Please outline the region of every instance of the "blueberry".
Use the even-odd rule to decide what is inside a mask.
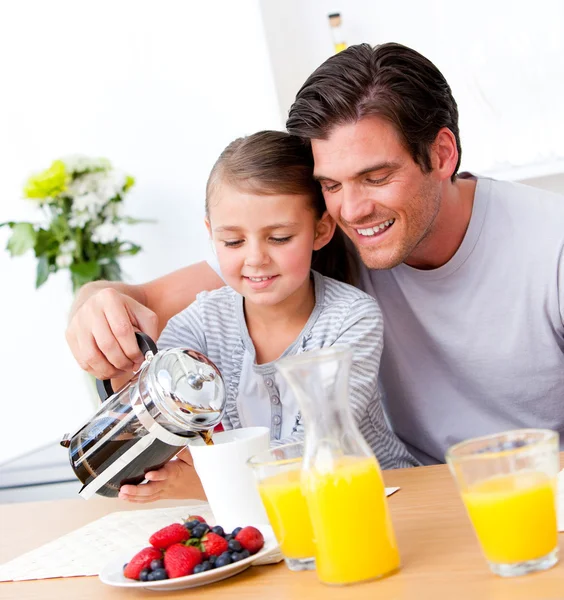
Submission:
[[[216,568],[222,567],[228,565],[232,563],[232,559],[230,555],[225,556],[225,552],[216,560],[215,565]]]
[[[197,574],[203,572],[204,570],[203,562],[195,566],[193,570],[193,574]]]
[[[149,574],[151,573],[150,569],[146,568],[140,572],[139,579],[141,581],[147,581],[148,579]]]
[[[147,576],[146,581],[153,581],[154,579],[154,574],[151,570],[151,572],[149,572]]]
[[[243,529],[240,527],[236,527],[232,532],[232,536],[234,537]]]
[[[231,558],[232,562],[236,562],[242,559],[242,557],[240,553],[238,552],[232,552],[231,554]]]
[[[223,537],[225,535],[224,530],[221,526],[217,525],[218,526],[215,526],[210,530],[214,533]]]
[[[150,562],[150,569],[154,571],[165,568],[164,567],[164,561],[161,559],[156,559]]]
[[[212,569],[212,565],[210,564],[209,560],[208,560],[201,563],[203,567],[203,571],[207,571],[211,569]]]
[[[228,534],[224,536],[224,539],[229,542],[233,538],[232,534]]]
[[[204,524],[200,523],[200,524],[196,526],[192,529],[192,534],[191,532],[192,537],[200,538],[204,536],[208,530],[208,528],[207,524]]]
[[[211,555],[208,557],[208,561],[211,566],[213,566],[215,563],[217,559],[217,556],[215,555]]]
[[[247,549],[243,549],[240,553],[242,559],[247,558],[250,556],[250,551]]]
[[[231,539],[228,543],[228,549],[232,551],[237,552],[241,551],[242,547],[239,541],[235,540],[236,539]]]
[[[157,568],[159,569],[155,569],[152,573],[153,580],[155,581],[168,579],[168,575],[165,569],[163,568]]]
[[[225,557],[230,557],[231,553],[229,550],[227,550],[223,552],[218,558]]]
[[[125,570],[128,565],[128,563],[125,563],[123,566],[123,570]]]
[[[188,529],[192,529],[197,526],[200,525],[200,521],[196,520],[191,520],[193,521],[188,521],[185,525]]]

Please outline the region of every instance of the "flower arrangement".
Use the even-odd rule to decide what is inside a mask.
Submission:
[[[87,282],[98,280],[121,280],[121,268],[118,261],[121,256],[137,254],[141,250],[140,246],[128,241],[121,240],[121,224],[132,224],[144,221],[124,216],[121,210],[124,197],[134,184],[133,178],[113,168],[109,160],[78,155],[54,161],[48,169],[29,178],[24,187],[24,196],[37,203],[43,214],[43,218],[39,223],[21,222],[0,223],[0,227],[8,226],[13,230],[6,246],[12,257],[33,249],[38,260],[36,282],[36,289],[44,284],[50,274],[62,269],[69,269],[74,291]]]

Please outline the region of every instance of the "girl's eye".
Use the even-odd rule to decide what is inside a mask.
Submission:
[[[291,240],[293,236],[288,236],[286,237],[276,238],[272,237],[271,240],[275,243],[280,244],[285,243]]]
[[[232,241],[224,241],[224,246],[227,247],[236,247],[242,244],[242,240],[234,240]]]

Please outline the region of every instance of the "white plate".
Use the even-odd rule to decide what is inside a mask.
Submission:
[[[155,591],[171,591],[192,588],[223,580],[239,573],[247,569],[255,562],[278,548],[278,545],[270,527],[260,527],[264,537],[264,546],[258,553],[235,563],[200,573],[177,578],[148,582],[135,581],[127,578],[123,575],[123,565],[131,559],[141,548],[137,548],[121,553],[113,558],[100,572],[99,577],[102,582],[109,585],[128,588],[143,588]]]

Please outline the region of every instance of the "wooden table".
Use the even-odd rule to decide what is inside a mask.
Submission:
[[[250,568],[243,573],[227,580],[192,590],[158,593],[145,590],[130,590],[106,586],[95,577],[88,577],[0,583],[0,599],[43,600],[66,598],[82,600],[117,600],[139,598],[164,599],[181,597],[225,599],[308,599],[339,600],[348,598],[377,600],[390,599],[432,599],[479,600],[486,599],[535,600],[564,598],[564,561],[549,571],[512,579],[502,579],[490,573],[482,556],[452,478],[445,465],[385,472],[385,484],[402,488],[389,499],[402,557],[402,571],[384,580],[347,587],[334,588],[318,583],[314,572],[291,573],[283,564]],[[181,505],[180,501],[157,502],[151,505],[133,505],[116,500],[96,499],[88,501],[78,499],[53,502],[42,502],[0,506],[0,564],[115,510]],[[353,534],[355,527],[362,528],[362,517],[353,513],[339,515],[343,522],[344,538]],[[193,498],[204,499],[199,481],[195,480]],[[560,549],[562,553],[564,537],[560,535]]]

